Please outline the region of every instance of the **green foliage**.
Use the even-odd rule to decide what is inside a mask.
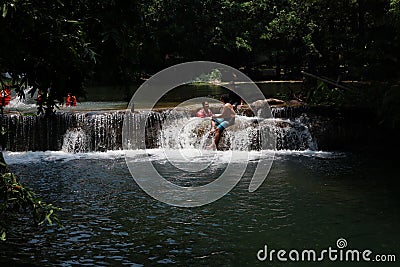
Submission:
[[[16,175],[10,172],[6,172],[0,176],[0,240],[4,241],[6,237],[6,232],[7,226],[5,223],[11,214],[20,214],[26,212],[30,213],[35,224],[39,226],[47,223],[50,225],[54,224],[60,225],[60,223],[56,213],[60,208],[55,207],[51,204],[44,203],[41,198],[37,197],[35,193],[31,189],[24,187],[19,183]],[[4,163],[0,163],[0,164],[4,165]]]
[[[325,83],[321,81],[318,81],[318,86],[314,89],[310,89],[308,92],[307,97],[307,101],[309,104],[313,104],[330,105],[342,106],[349,103],[349,99],[347,98],[346,100],[346,92],[342,89],[334,87],[330,87]],[[347,94],[348,98],[349,94]]]
[[[79,5],[73,5],[69,2],[53,1],[48,3],[35,1],[21,1],[7,0],[0,5],[2,15],[0,19],[0,40],[0,73],[8,73],[12,78],[11,83],[17,94],[23,97],[23,90],[28,84],[34,87],[30,92],[32,95],[40,89],[46,97],[39,104],[39,112],[51,113],[57,101],[61,102],[68,91],[79,93],[83,84],[85,72],[89,71],[89,64],[94,61],[95,54],[86,38],[87,34],[84,29],[84,25],[79,15]],[[4,85],[4,77],[0,74],[0,80]]]
[[[391,0],[390,2],[390,6],[389,13],[394,21],[395,23],[396,21],[399,22],[400,20],[400,0]],[[397,24],[396,26],[399,27],[400,25]]]
[[[34,87],[31,94],[41,89],[46,96],[38,111],[50,113],[69,91],[79,96],[86,81],[90,80],[92,84],[111,85],[129,85],[164,68],[177,63],[195,60],[212,60],[242,68],[245,72],[265,68],[284,69],[285,78],[301,78],[300,70],[305,70],[334,79],[381,80],[398,80],[400,65],[400,0],[341,0],[337,1],[321,0],[260,0],[256,1],[210,0],[185,0],[179,1],[163,0],[105,1],[73,0],[52,2],[3,0],[0,4],[0,73],[9,73],[12,77],[12,84],[19,94],[24,93],[20,88],[28,83]],[[5,80],[1,74],[0,80]]]
[[[212,72],[200,75],[200,76],[195,78],[193,82],[198,83],[205,83],[203,82],[210,83],[217,83],[222,81],[222,75],[220,71],[221,70],[216,69],[212,71]]]

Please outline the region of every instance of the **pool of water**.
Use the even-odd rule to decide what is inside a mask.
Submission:
[[[138,87],[133,85],[127,96],[124,88],[120,87],[106,87],[96,87],[86,88],[88,98],[78,98],[78,104],[74,107],[59,106],[57,110],[64,111],[96,111],[119,110],[126,109],[131,98]],[[207,96],[217,98],[222,94],[228,92],[227,90],[220,86],[208,85],[183,85],[172,90],[160,99],[156,106],[158,108],[173,107],[188,99]],[[36,113],[37,109],[36,102],[36,95],[32,98],[28,93],[29,89],[25,89],[26,99],[13,98],[8,106],[5,107],[5,112]]]
[[[123,87],[110,87],[104,86],[90,87],[85,89],[87,98],[79,98],[76,107],[70,107],[60,106],[58,110],[65,111],[93,111],[116,110],[126,109],[130,100],[140,85],[132,85],[128,93]],[[174,107],[184,101],[198,97],[206,97],[218,99],[221,95],[230,92],[224,86],[207,84],[190,84],[176,87],[163,96],[156,105],[156,108]],[[13,98],[8,106],[5,107],[5,112],[36,113],[37,109],[36,104],[36,94],[32,98],[28,93],[29,89],[25,89],[26,99]],[[270,82],[259,82],[257,85],[266,97],[269,97],[277,92],[277,90],[281,91],[293,90],[300,87],[301,82]],[[236,87],[245,87],[247,83],[238,83]]]
[[[36,228],[28,224],[12,227],[6,242],[0,244],[0,264],[43,266],[47,265],[72,266],[80,265],[91,266],[146,266],[160,264],[230,266],[253,266],[259,264],[266,266],[308,266],[309,264],[269,262],[258,262],[256,254],[265,245],[272,249],[322,249],[336,246],[336,239],[345,238],[349,247],[357,249],[371,249],[374,253],[395,254],[400,250],[399,181],[395,163],[397,159],[384,154],[370,156],[357,154],[303,151],[304,152],[282,151],[277,153],[270,174],[259,189],[253,193],[247,192],[251,170],[230,193],[213,203],[195,208],[178,208],[161,203],[144,193],[133,180],[125,163],[123,150],[100,153],[73,154],[62,152],[41,152],[5,153],[6,160],[23,181],[49,201],[63,209],[59,214],[64,228],[52,227]],[[162,167],[163,161],[153,156],[154,164]],[[182,177],[175,173],[173,182],[179,183]],[[203,179],[213,175],[209,173],[203,173]],[[339,263],[330,263],[335,267]],[[250,163],[250,170],[255,163]]]
[[[69,107],[61,106],[57,108],[57,111],[73,112],[80,111],[99,111],[118,110],[122,110],[127,108],[128,103],[123,101],[113,102],[109,101],[99,102],[88,101],[84,102],[79,102],[76,107]],[[5,112],[35,113],[37,112],[37,107],[35,103],[25,102],[15,99],[10,105],[5,108]]]

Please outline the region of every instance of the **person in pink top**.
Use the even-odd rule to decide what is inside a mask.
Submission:
[[[209,102],[205,101],[203,102],[202,103],[203,108],[199,110],[196,114],[196,117],[205,118],[212,117],[213,115],[213,114],[210,108],[209,107]]]

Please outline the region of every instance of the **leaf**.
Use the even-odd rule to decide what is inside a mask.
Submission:
[[[65,20],[66,23],[77,24],[82,24],[84,23],[76,20]]]
[[[50,220],[50,216],[53,214],[53,210],[50,210],[49,215],[48,213],[45,217],[49,224],[52,225],[53,224],[51,218]]]
[[[7,233],[3,232],[0,237],[0,241],[5,241],[6,239],[6,234]]]
[[[2,10],[3,9],[2,17],[5,18],[6,17],[8,12],[8,8],[6,3],[4,3],[3,6]]]

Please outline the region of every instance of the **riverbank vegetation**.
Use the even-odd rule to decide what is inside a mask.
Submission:
[[[0,241],[5,241],[7,237],[6,231],[20,220],[20,223],[28,218],[36,225],[39,226],[47,223],[51,225],[54,223],[61,226],[58,216],[55,212],[61,209],[45,202],[39,197],[35,193],[32,189],[23,186],[19,181],[18,177],[10,171],[7,165],[4,161],[2,153],[0,156],[0,171],[1,169],[0,178]]]
[[[195,60],[209,60],[224,63],[240,69],[255,80],[268,79],[303,79],[302,70],[338,81],[344,80],[381,81],[392,83],[398,82],[400,66],[400,2],[396,0],[348,0],[344,1],[308,0],[211,1],[207,0],[161,1],[157,0],[119,1],[52,1],[48,2],[7,0],[1,1],[0,10],[0,73],[9,73],[14,81],[13,86],[21,95],[20,86],[28,82],[34,87],[31,93],[40,89],[45,92],[44,111],[54,105],[54,100],[60,100],[70,91],[76,95],[83,95],[83,84],[129,85],[134,84],[160,70],[177,63]],[[319,86],[311,78],[308,87]]]

